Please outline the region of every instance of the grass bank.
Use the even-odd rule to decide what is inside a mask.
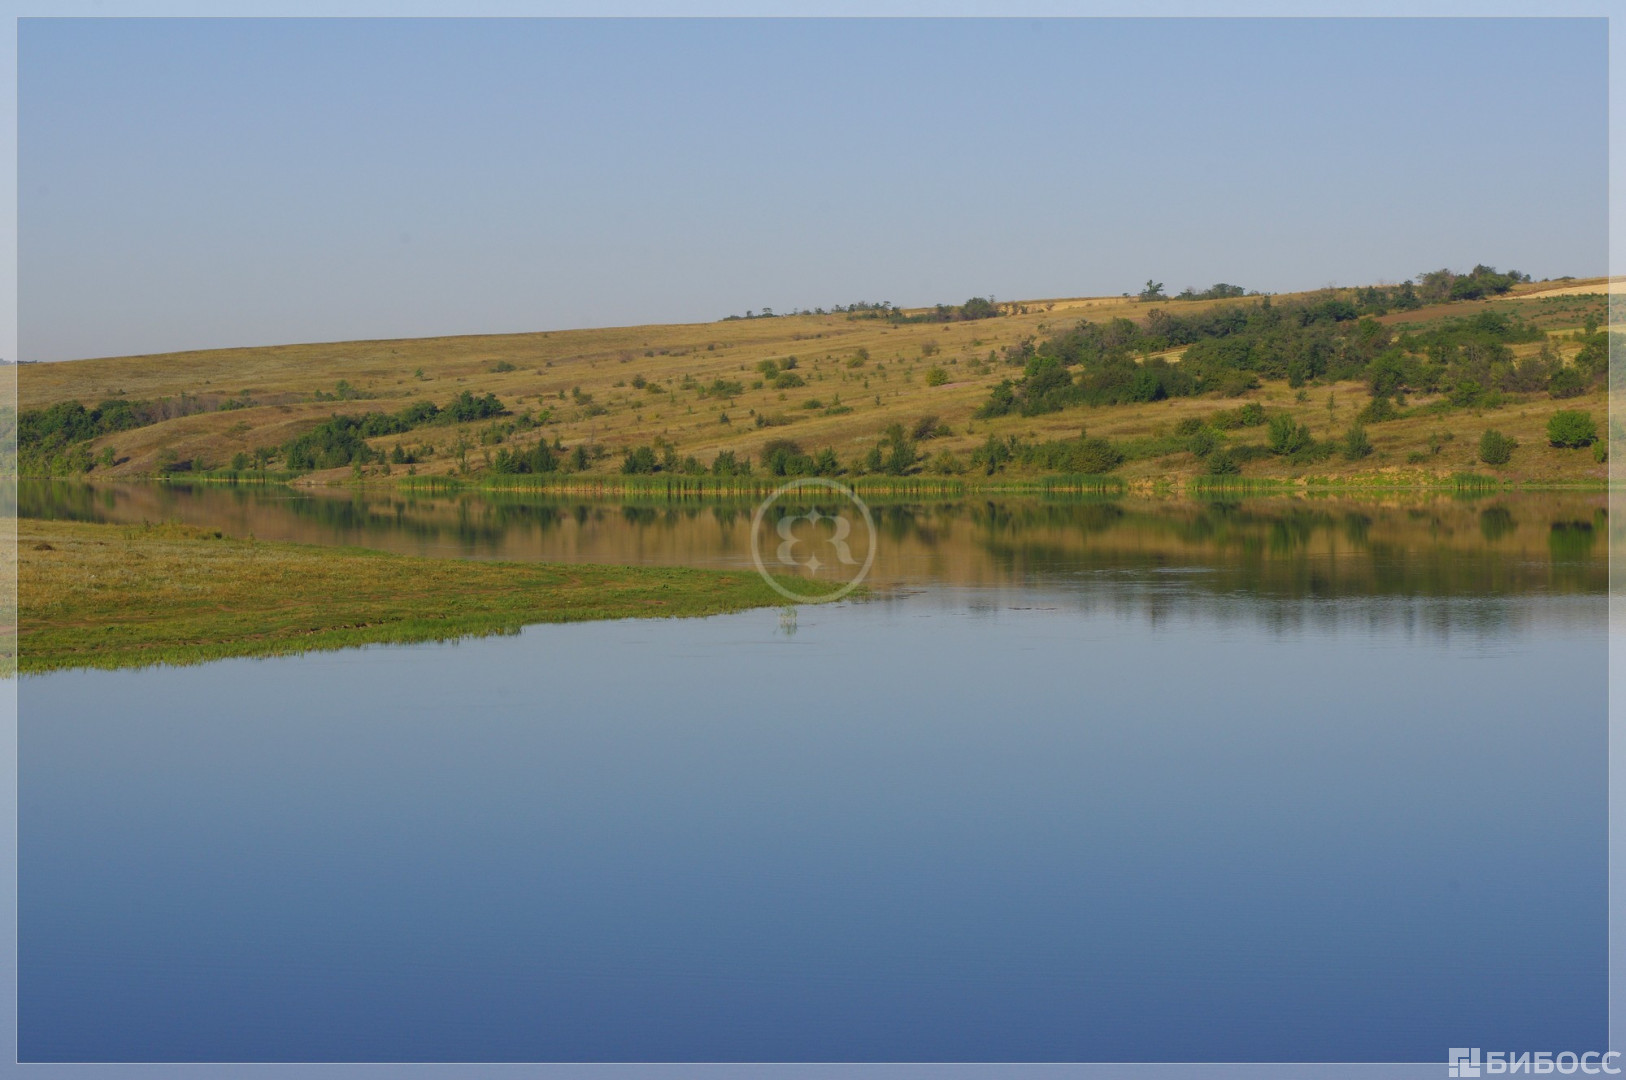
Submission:
[[[526,624],[638,617],[692,617],[785,603],[754,573],[673,568],[480,562],[417,558],[352,548],[331,548],[233,538],[187,525],[124,526],[23,519],[18,522],[20,613],[18,667],[24,674],[80,667],[117,668],[196,663],[229,657],[281,655],[367,644],[425,642],[515,632]]]

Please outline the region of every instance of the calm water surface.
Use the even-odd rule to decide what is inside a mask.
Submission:
[[[23,679],[20,695],[20,1027],[24,1060],[1436,1060],[1447,1046],[1602,1047],[1605,1021],[1605,567],[1601,497],[1365,504],[1332,502],[1182,504],[994,502],[878,507],[877,595],[867,602],[711,618],[535,627],[513,637],[130,672],[73,672]],[[299,497],[273,492],[24,487],[22,513],[131,521],[181,518],[245,533],[485,557],[740,564],[745,536],[737,507]]]

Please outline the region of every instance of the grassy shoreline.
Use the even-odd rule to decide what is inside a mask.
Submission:
[[[27,674],[74,668],[108,669],[191,664],[232,657],[284,655],[370,644],[423,642],[512,633],[529,624],[641,617],[697,617],[786,604],[754,573],[659,567],[480,562],[412,557],[369,550],[238,539],[186,525],[131,526],[20,519],[18,671]]]

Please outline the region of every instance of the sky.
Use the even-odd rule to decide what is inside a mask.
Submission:
[[[1171,290],[1225,281],[1268,292],[1404,279],[1431,268],[1487,262],[1544,277],[1607,271],[1606,31],[1602,20],[642,20],[43,20],[19,24],[19,357],[40,360],[288,342],[518,331],[670,321],[871,300],[909,304],[1121,293],[1156,278]]]

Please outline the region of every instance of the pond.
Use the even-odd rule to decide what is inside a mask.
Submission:
[[[123,672],[63,672],[20,685],[20,1035],[23,1060],[824,1061],[1430,1061],[1450,1046],[1602,1048],[1606,1033],[1606,522],[1601,494],[1459,500],[970,500],[876,505],[875,589],[863,600],[701,619],[538,626],[511,637]],[[614,504],[465,495],[412,499],[250,488],[23,485],[21,513],[117,521],[184,520],[257,536],[468,557],[748,565],[750,504]]]

